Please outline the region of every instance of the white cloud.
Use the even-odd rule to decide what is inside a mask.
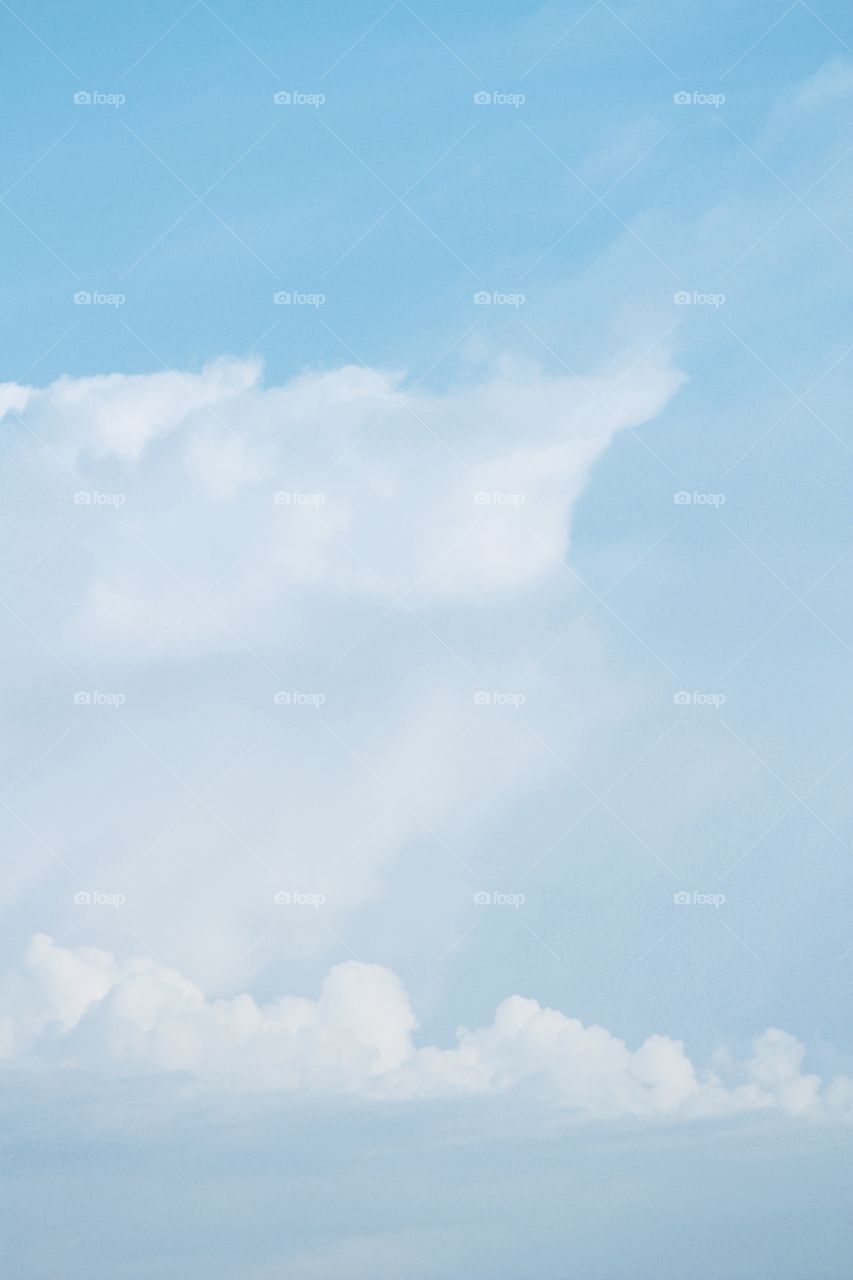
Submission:
[[[60,379],[43,390],[6,388],[10,527],[20,532],[9,553],[10,647],[0,682],[14,708],[10,734],[23,779],[9,800],[41,843],[15,865],[27,922],[58,935],[80,919],[71,897],[83,885],[128,893],[127,924],[147,944],[194,979],[219,987],[247,980],[266,960],[257,938],[271,926],[272,892],[288,885],[327,894],[322,921],[289,918],[277,938],[288,955],[315,953],[382,892],[389,869],[418,841],[429,841],[449,884],[435,912],[436,955],[446,947],[473,884],[458,892],[466,841],[532,785],[540,785],[561,767],[520,725],[521,716],[483,713],[472,701],[476,689],[502,689],[555,643],[554,601],[579,588],[565,564],[575,501],[614,433],[659,414],[683,379],[666,352],[633,350],[582,377],[556,376],[512,358],[479,365],[442,393],[407,385],[401,375],[351,366],[300,375],[279,386],[264,385],[257,361],[216,361],[200,372]],[[562,709],[542,668],[524,674],[525,719],[570,764],[582,749],[589,727],[611,724],[634,706],[628,678],[608,673],[605,651],[586,618],[560,644],[567,662]],[[116,715],[71,705],[76,689],[116,691],[127,699]],[[319,691],[328,698],[321,711],[272,705],[276,689]],[[72,501],[77,492],[122,503]],[[42,789],[49,771],[52,804],[44,806]]]
[[[73,606],[60,621],[62,638],[73,647],[135,657],[153,643],[159,653],[234,649],[236,631],[249,644],[268,642],[287,622],[288,610],[321,597],[389,598],[391,591],[428,604],[450,599],[458,607],[478,606],[500,593],[532,586],[554,571],[565,550],[571,510],[593,465],[617,430],[655,417],[684,379],[659,351],[632,366],[602,370],[587,377],[554,376],[520,362],[499,361],[483,379],[436,394],[404,386],[400,375],[351,367],[301,375],[278,387],[263,387],[257,360],[215,361],[196,374],[179,372],[60,379],[43,390],[7,387],[4,401],[20,416],[27,454],[47,473],[59,457],[82,492],[120,495],[120,519],[132,532],[123,538],[107,527],[79,541],[79,581]]]
[[[69,575],[28,579],[35,625],[48,625],[52,647],[69,662],[96,659],[108,669],[172,663],[176,703],[188,706],[179,752],[197,760],[207,750],[205,720],[195,708],[218,697],[193,665],[202,654],[250,653],[272,674],[277,652],[334,656],[398,594],[443,618],[513,617],[513,631],[494,628],[488,662],[496,668],[523,648],[518,595],[538,588],[561,570],[575,500],[615,431],[654,418],[677,388],[682,376],[663,357],[584,378],[555,377],[512,361],[498,362],[484,379],[437,395],[406,388],[398,375],[352,368],[302,375],[282,387],[264,388],[256,362],[216,362],[199,373],[64,379],[42,391],[5,387],[3,402],[31,431],[16,434],[21,462],[37,462],[45,509],[55,521],[58,457],[62,486],[125,497],[117,511],[77,511]],[[774,1107],[791,1116],[853,1113],[853,1082],[843,1076],[827,1083],[803,1070],[804,1046],[781,1030],[766,1031],[742,1063],[720,1051],[711,1070],[697,1070],[678,1041],[654,1034],[634,1051],[611,1033],[514,994],[500,1004],[490,1026],[460,1031],[453,1048],[418,1045],[408,997],[392,969],[352,962],[331,969],[316,1000],[289,996],[261,1005],[249,994],[213,1000],[183,972],[143,958],[125,962],[99,947],[62,948],[40,933],[2,991],[0,1051],[5,1058],[113,1070],[179,1072],[216,1087],[349,1092],[394,1099],[521,1092],[586,1115],[695,1116]],[[268,753],[243,782],[238,804],[254,851],[289,883],[314,888],[314,877],[334,863],[324,922],[361,905],[375,892],[378,874],[428,824],[458,829],[528,788],[540,765],[510,719],[495,717],[459,750],[448,778],[433,768],[443,751],[470,730],[474,687],[492,687],[488,677],[420,671],[406,646],[358,688],[358,707],[369,701],[372,729],[354,761],[322,737],[320,752],[305,759],[306,726],[280,754]],[[270,884],[247,887],[246,860],[219,856],[222,833],[215,823],[182,829],[180,846],[130,884],[145,938],[178,938],[194,978],[210,972],[218,986],[258,938],[257,918],[269,913]],[[142,798],[141,822],[159,802],[157,790],[134,783],[85,820],[85,842],[97,845],[97,884],[135,823],[128,810]],[[95,771],[110,794],[115,743],[89,757],[53,760],[59,795],[72,799]],[[591,703],[601,717],[595,654],[586,651],[570,729],[560,725],[560,754],[573,760]],[[60,806],[63,850],[75,865],[81,821]],[[167,812],[138,849],[123,850],[122,862],[145,856],[170,828]],[[316,947],[316,934],[291,917],[289,945]],[[145,740],[162,715],[138,704],[134,725]],[[530,719],[538,723],[536,672],[527,686]],[[392,802],[427,773],[410,807]],[[290,783],[286,815],[275,805],[282,777]],[[337,863],[355,838],[358,853]]]
[[[853,1080],[840,1076],[827,1083],[801,1071],[806,1048],[790,1034],[772,1028],[754,1040],[752,1056],[738,1063],[722,1051],[716,1055],[716,1070],[697,1071],[679,1041],[653,1034],[634,1050],[601,1026],[591,1026],[515,994],[500,1003],[491,1026],[459,1031],[454,1049],[415,1046],[416,1020],[399,978],[387,967],[350,961],[330,969],[316,1001],[288,995],[261,1006],[247,993],[228,999],[208,999],[197,985],[151,959],[135,959],[121,965],[110,953],[92,947],[62,948],[45,935],[35,936],[26,955],[23,972],[7,980],[0,1005],[0,1044],[4,1058],[107,1071],[180,1072],[206,1087],[363,1094],[370,1097],[402,1100],[437,1096],[503,1094],[519,1090],[548,1104],[595,1117],[662,1116],[689,1118],[775,1108],[784,1115],[853,1117]]]
[[[126,463],[137,460],[158,437],[173,431],[203,410],[219,413],[236,400],[244,400],[260,377],[261,367],[257,360],[231,361],[223,359],[208,364],[200,375],[175,371],[136,375],[114,374],[88,377],[62,377],[42,390],[30,389],[20,412],[42,437],[51,441],[69,461],[117,458]]]

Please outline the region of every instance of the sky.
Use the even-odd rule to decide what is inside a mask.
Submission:
[[[847,1280],[852,1256],[849,1168],[853,1113],[851,862],[851,371],[853,14],[836,0],[422,3],[296,4],[154,0],[146,6],[0,0],[7,130],[0,196],[3,466],[0,1027],[0,1213],[15,1274],[25,1280],[259,1280],[409,1276],[426,1280],[650,1280],[692,1274],[717,1280]]]

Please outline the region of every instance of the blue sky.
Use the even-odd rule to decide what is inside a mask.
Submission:
[[[156,3],[132,10],[34,1],[0,8],[7,59],[3,190],[4,662],[2,1105],[11,1129],[2,1164],[18,1273],[76,1277],[287,1276],[673,1277],[721,1232],[727,1248],[690,1268],[732,1280],[850,1273],[844,1181],[853,1103],[850,761],[851,553],[849,428],[853,23],[841,3],[362,4]],[[129,1234],[88,1239],[75,1215],[105,1224],[116,1187],[134,1204]],[[48,1188],[69,1204],[35,1248],[28,1228]],[[245,1206],[218,1239],[211,1258],[211,1205]],[[347,1213],[363,1160],[376,1203]]]

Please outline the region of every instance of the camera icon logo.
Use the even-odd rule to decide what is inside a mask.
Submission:
[[[686,291],[676,291],[673,296],[673,302],[677,305],[689,305],[692,301],[692,295]]]
[[[286,691],[277,691],[273,696],[273,701],[275,705],[290,705],[292,702],[292,696],[290,692]]]
[[[74,293],[73,301],[75,305],[88,305],[92,303],[92,294],[88,291],[79,291]]]
[[[288,91],[279,91],[273,94],[273,103],[276,105],[286,105],[292,103],[292,94]]]
[[[88,91],[79,91],[74,93],[73,98],[74,105],[89,105],[92,103],[93,97],[92,93]]]
[[[684,91],[680,91],[673,94],[673,102],[677,105],[686,105],[692,103],[692,97],[691,93]]]
[[[692,900],[692,895],[686,891],[681,891],[674,893],[673,898],[674,904],[681,905],[691,904]]]
[[[279,891],[274,894],[274,903],[278,905],[291,905],[292,901],[292,894],[288,891]]]
[[[490,705],[492,701],[492,694],[487,691],[478,691],[474,693],[473,700],[475,705]]]
[[[691,703],[692,699],[691,694],[687,691],[682,690],[677,692],[673,696],[673,701],[675,705],[687,705]]]
[[[86,891],[79,891],[74,894],[74,903],[77,905],[91,905],[93,900],[92,892]]]
[[[276,291],[273,296],[273,301],[275,305],[289,305],[292,301],[292,295],[290,291]]]
[[[474,294],[474,303],[477,305],[489,305],[492,301],[492,295],[486,291],[479,291]]]
[[[92,696],[90,692],[86,691],[79,691],[74,694],[73,701],[75,705],[90,705],[92,702]]]
[[[487,905],[491,903],[492,899],[491,893],[483,891],[481,891],[473,894],[473,900],[476,905]]]
[[[486,105],[492,103],[492,93],[485,91],[478,91],[473,96],[474,103],[478,105]]]

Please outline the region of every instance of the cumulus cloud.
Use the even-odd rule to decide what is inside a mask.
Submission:
[[[63,948],[45,935],[34,937],[20,972],[5,981],[0,1008],[0,1052],[7,1062],[41,1060],[53,1065],[108,1071],[177,1072],[205,1087],[358,1094],[391,1100],[512,1093],[517,1090],[551,1105],[589,1116],[700,1117],[774,1108],[787,1116],[853,1117],[853,1079],[840,1076],[827,1083],[802,1070],[806,1047],[786,1032],[773,1028],[754,1039],[751,1057],[739,1062],[720,1050],[713,1070],[698,1070],[686,1055],[682,1042],[652,1034],[635,1051],[602,1026],[588,1025],[518,994],[501,1001],[491,1026],[458,1032],[454,1048],[415,1045],[416,1021],[400,979],[387,967],[351,961],[331,968],[316,1000],[286,995],[261,1006],[247,993],[228,999],[211,999],[181,974],[145,957],[119,963],[111,953],[93,947]]]

